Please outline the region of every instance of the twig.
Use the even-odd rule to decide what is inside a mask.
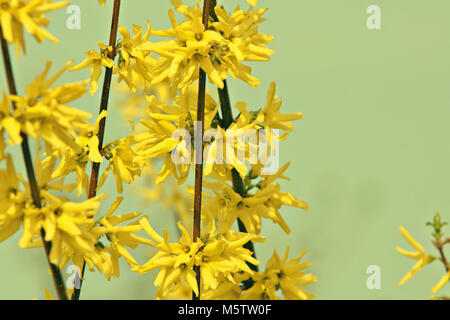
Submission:
[[[112,52],[110,58],[114,60],[116,53],[116,44],[118,25],[120,8],[121,0],[114,0],[114,4],[110,35],[109,44],[112,48]],[[100,113],[105,110],[107,110],[110,92],[111,83],[113,68],[106,68],[104,79],[99,114]],[[96,196],[99,172],[100,167],[100,163],[93,162],[90,179],[88,198],[92,198]],[[78,283],[78,288],[76,287],[72,295],[71,300],[79,300],[86,264],[84,261],[81,273],[81,278]],[[106,121],[106,117],[99,122],[98,140],[99,138],[99,151],[101,151],[103,147],[103,143]]]
[[[445,244],[450,243],[450,238],[448,238],[442,242],[440,239],[433,241],[434,246],[436,247],[439,252],[441,257],[441,261],[443,262],[446,272],[450,272],[449,264],[445,254],[443,248]]]
[[[223,89],[218,89],[220,104],[221,108],[223,129],[226,130],[233,122],[233,117],[230,99],[226,80],[224,80],[224,85]],[[231,172],[232,178],[232,182],[234,191],[238,193],[242,198],[247,196],[244,186],[243,181],[236,169],[233,168]],[[248,241],[244,246],[244,247],[252,252],[252,256],[256,259],[256,256],[253,243],[252,241]],[[244,289],[248,289],[253,286],[254,282],[252,278],[243,281]],[[238,217],[238,225],[239,231],[247,233],[247,230],[242,222]],[[251,270],[255,271],[259,271],[258,266],[247,262],[247,264]]]
[[[20,133],[22,140],[21,147],[28,179],[30,190],[34,205],[38,208],[42,208],[40,193],[33,166],[31,154],[27,135],[23,131]],[[57,291],[58,297],[61,300],[67,300],[66,289],[59,267],[51,263],[49,257],[52,243],[45,241],[45,232],[43,228],[41,230],[41,235],[48,262],[50,267],[53,280]],[[11,95],[17,95],[17,90],[14,78],[12,66],[9,51],[8,44],[5,38],[4,38],[1,26],[0,27],[0,34],[2,53],[9,90]],[[13,109],[16,109],[15,102],[11,102]]]
[[[195,157],[196,161],[195,168],[195,182],[194,201],[193,224],[193,241],[195,242],[200,237],[201,227],[201,215],[202,193],[203,167],[203,144],[204,124],[205,106],[206,84],[206,74],[204,70],[200,68],[199,75],[198,100],[197,109],[197,124],[199,124],[200,128],[196,128],[196,133]],[[203,23],[206,31],[208,27],[208,22],[212,7],[212,0],[204,0],[203,13]],[[192,300],[200,300],[201,277],[200,266],[194,266],[198,287],[198,296],[193,291]]]

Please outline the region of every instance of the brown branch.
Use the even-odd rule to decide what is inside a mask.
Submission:
[[[433,240],[433,245],[436,247],[439,252],[441,257],[441,261],[443,262],[446,272],[450,272],[450,269],[449,264],[444,251],[443,249],[445,244],[450,243],[450,238],[448,238],[442,242],[440,239],[441,238],[439,238],[434,241]]]
[[[204,70],[200,68],[199,75],[198,100],[197,103],[197,124],[199,124],[200,128],[197,125],[195,132],[195,157],[196,161],[195,168],[195,182],[194,201],[193,224],[193,241],[195,242],[200,237],[201,227],[201,215],[202,193],[203,171],[203,145],[204,125],[205,107],[206,85],[206,74]],[[203,13],[203,23],[206,31],[208,27],[208,22],[213,4],[211,0],[204,0]],[[198,287],[198,296],[193,291],[192,300],[200,300],[201,278],[200,266],[194,266]]]
[[[116,45],[118,25],[120,8],[121,0],[114,0],[114,4],[110,35],[109,44],[112,48],[112,52],[110,58],[114,60],[116,53]],[[99,114],[103,111],[107,110],[108,106],[113,68],[106,68],[102,92]],[[93,162],[90,179],[88,198],[92,198],[96,196],[97,187],[100,167],[100,163]],[[84,261],[81,273],[81,279],[78,279],[78,289],[76,286],[72,295],[71,300],[79,300],[86,264]],[[101,151],[103,147],[103,142],[106,123],[106,117],[99,122],[99,130],[97,135],[99,140],[99,151]]]
[[[27,135],[23,131],[20,133],[22,140],[21,147],[29,184],[30,190],[34,205],[38,208],[42,206],[39,188],[35,174]],[[57,266],[51,263],[49,257],[52,243],[45,241],[45,232],[43,228],[41,230],[41,235],[46,255],[51,271],[52,276],[57,292],[58,298],[61,300],[67,300],[66,290],[60,270]],[[17,95],[17,90],[14,78],[12,66],[9,51],[8,44],[5,38],[4,38],[1,26],[0,27],[0,38],[2,50],[2,54],[4,63],[6,76],[10,94],[13,95]],[[17,109],[15,103],[11,102],[13,109]]]

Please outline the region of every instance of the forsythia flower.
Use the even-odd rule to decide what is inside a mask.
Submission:
[[[254,186],[249,181],[256,179],[250,175],[243,180],[248,186],[245,196],[242,196],[235,191],[231,187],[220,182],[214,183],[205,183],[205,187],[207,187],[214,192],[215,197],[209,197],[204,206],[205,208],[204,218],[207,225],[211,226],[215,224],[216,218],[218,218],[221,225],[218,226],[220,230],[228,230],[236,219],[240,219],[248,232],[258,234],[261,229],[261,218],[267,218],[280,225],[285,232],[289,233],[290,229],[278,211],[284,205],[295,207],[306,210],[308,209],[308,205],[303,201],[296,198],[288,192],[284,193],[280,192],[280,185],[272,183],[276,178],[281,177],[283,173],[288,167],[289,163],[284,166],[275,174],[271,176],[267,176]],[[257,187],[257,191],[253,193],[249,192],[255,187]],[[253,169],[250,174],[254,174]]]
[[[293,124],[288,121],[298,120],[302,118],[302,113],[300,112],[293,114],[281,114],[279,110],[282,104],[282,100],[277,98],[279,97],[275,95],[276,86],[274,82],[270,83],[270,88],[267,95],[267,100],[266,105],[257,115],[255,120],[256,124],[257,124],[266,130],[268,137],[268,141],[271,141],[270,136],[271,129],[279,129],[287,131],[293,131]],[[279,138],[283,139],[287,137],[287,133],[286,133]]]
[[[102,73],[102,67],[109,68],[114,68],[115,66],[113,59],[111,59],[112,54],[112,47],[104,45],[100,42],[97,43],[100,48],[100,52],[93,50],[88,51],[85,53],[88,57],[82,62],[78,65],[70,68],[70,71],[75,71],[92,66],[90,73],[90,91],[91,95],[94,95],[98,88],[98,80]]]
[[[280,287],[281,290],[285,298],[289,300],[309,300],[315,297],[315,296],[304,290],[299,287],[308,285],[317,281],[317,277],[311,274],[304,274],[302,270],[311,266],[312,265],[308,262],[299,263],[300,259],[305,255],[306,249],[301,252],[297,258],[292,259],[287,262],[289,251],[289,246],[281,260],[276,250],[272,257],[268,262],[266,266],[266,275],[276,283],[276,287]]]
[[[146,131],[140,134],[135,134],[136,144],[134,147],[136,151],[146,159],[165,157],[165,161],[157,179],[157,184],[165,180],[171,175],[177,178],[180,184],[186,180],[188,176],[190,165],[193,161],[194,157],[194,152],[190,152],[191,148],[190,137],[193,137],[195,128],[193,119],[196,119],[197,94],[193,87],[187,89],[184,95],[175,97],[173,106],[161,102],[154,96],[147,97],[148,109],[146,112],[149,119],[142,119],[141,123],[146,127]],[[207,130],[213,126],[214,116],[217,114],[218,104],[207,94],[206,98],[204,130]],[[174,152],[180,157],[180,163],[174,163],[171,153]],[[178,140],[175,136],[179,129],[183,131]],[[189,133],[188,138],[183,134]]]
[[[0,243],[14,234],[19,230],[22,222],[23,212],[25,205],[28,201],[28,195],[19,189],[21,178],[16,172],[14,166],[11,155],[9,153],[6,157],[6,169],[0,169]]]
[[[263,241],[263,238],[249,234],[245,234],[233,231],[228,233],[212,235],[203,238],[193,242],[191,237],[184,227],[178,222],[178,226],[181,231],[181,236],[178,243],[168,243],[169,234],[164,230],[164,238],[158,235],[152,228],[146,219],[142,218],[140,222],[146,232],[155,242],[154,247],[160,251],[154,256],[144,265],[133,268],[133,271],[144,273],[159,268],[161,269],[155,281],[154,285],[160,288],[159,296],[163,297],[183,284],[187,284],[198,296],[198,286],[193,267],[194,265],[200,267],[202,287],[206,289],[215,289],[219,284],[216,278],[221,275],[226,277],[232,280],[232,273],[241,270],[251,274],[254,272],[246,265],[246,261],[256,265],[259,263],[251,256],[252,252],[241,247],[250,240]]]
[[[311,266],[309,262],[300,263],[299,261],[304,255],[306,251],[305,248],[297,258],[287,261],[289,250],[289,246],[281,260],[276,250],[267,264],[265,272],[259,272],[251,277],[255,283],[247,290],[242,292],[240,299],[249,300],[276,300],[281,299],[276,295],[276,291],[280,289],[285,299],[292,300],[310,300],[314,298],[314,295],[301,288],[301,286],[307,286],[317,281],[317,277],[311,274],[304,274],[302,270]]]
[[[99,130],[100,121],[108,115],[108,112],[105,110],[103,110],[98,117],[94,125],[92,126],[88,124],[82,129],[82,134],[76,138],[76,143],[84,148],[88,146],[89,159],[90,157],[91,161],[99,163],[103,161],[103,158],[99,151],[99,140],[97,135]]]
[[[426,253],[421,245],[415,241],[405,229],[400,225],[399,230],[405,238],[417,251],[415,252],[410,252],[405,250],[398,247],[396,249],[398,252],[407,257],[414,259],[419,261],[413,266],[410,272],[407,273],[401,280],[398,285],[402,285],[407,281],[419,271],[426,265],[434,260],[434,258]]]
[[[63,150],[67,147],[73,148],[74,152],[79,152],[81,148],[75,143],[74,137],[80,132],[80,128],[87,125],[86,118],[91,117],[91,114],[68,106],[66,104],[83,96],[86,91],[86,82],[78,82],[67,84],[59,85],[53,88],[51,86],[63,73],[70,66],[71,62],[69,62],[55,75],[49,79],[45,79],[52,64],[48,62],[42,74],[34,79],[34,81],[26,87],[26,95],[22,96],[10,96],[10,99],[15,102],[16,107],[15,114],[16,123],[20,123],[20,129],[26,134],[36,139],[40,136],[44,141],[47,147],[48,151],[59,150]]]
[[[132,266],[138,265],[136,261],[131,255],[126,248],[127,247],[134,249],[140,244],[151,244],[151,241],[133,234],[142,230],[142,226],[136,222],[132,222],[124,226],[120,226],[120,224],[140,216],[140,213],[136,212],[123,215],[113,215],[123,200],[123,197],[118,197],[103,218],[98,221],[98,226],[92,229],[92,233],[96,234],[99,236],[104,234],[109,241],[109,246],[99,241],[99,246],[103,247],[110,255],[110,260],[112,264],[111,273],[104,273],[108,281],[111,275],[116,278],[120,277],[119,268],[119,258],[123,256],[128,264]]]
[[[434,286],[433,285],[432,291],[435,292],[436,292],[441,289],[444,285],[450,281],[450,271],[443,276],[439,282],[439,283]]]
[[[92,198],[80,203],[71,202],[64,198],[55,196],[45,191],[41,191],[44,201],[42,208],[38,208],[32,205],[25,208],[25,213],[23,223],[24,232],[19,242],[20,247],[24,248],[33,247],[41,244],[41,229],[45,230],[45,241],[51,241],[52,245],[49,257],[51,263],[58,265],[62,264],[66,260],[65,247],[69,248],[73,251],[79,253],[88,261],[93,261],[97,262],[97,258],[95,251],[95,245],[98,239],[89,230],[95,222],[93,218],[100,204],[98,201],[106,197],[103,195]]]
[[[16,50],[16,55],[20,56],[20,47],[25,54],[25,45],[23,31],[23,27],[39,42],[45,39],[48,39],[56,43],[59,41],[41,26],[48,26],[49,20],[43,15],[47,12],[59,9],[68,5],[70,1],[63,1],[55,3],[51,0],[0,0],[0,18],[1,30],[5,39],[10,43],[14,43]]]
[[[13,111],[16,115],[11,115],[11,103],[9,98],[4,91],[3,94],[3,98],[0,104],[0,139],[4,140],[3,134],[5,131],[8,133],[9,137],[8,141],[10,145],[14,145],[22,143],[22,138],[20,135],[21,123],[16,119],[17,111]],[[4,154],[1,151],[0,154]],[[0,159],[4,158],[0,156]]]
[[[89,154],[85,151],[78,153],[74,152],[71,148],[67,147],[64,149],[59,151],[55,151],[50,157],[56,158],[60,158],[60,162],[51,175],[51,179],[55,179],[59,177],[64,177],[71,173],[71,172],[75,172],[77,184],[77,193],[78,197],[81,197],[84,188],[88,193],[88,176],[85,171],[88,162]]]
[[[118,193],[123,193],[123,187],[122,180],[129,184],[133,182],[135,176],[139,176],[141,173],[141,168],[145,166],[146,162],[144,158],[135,152],[131,146],[133,137],[129,136],[107,145],[103,148],[103,152],[105,152],[105,157],[109,160],[109,164],[99,182],[99,188],[103,183],[111,170],[114,174],[116,179],[116,184]]]
[[[259,85],[259,80],[250,74],[251,68],[242,64],[243,61],[266,60],[274,52],[266,48],[265,44],[272,41],[272,37],[260,34],[257,28],[257,24],[263,21],[261,17],[265,10],[257,10],[251,9],[247,12],[237,8],[231,16],[227,16],[226,12],[219,6],[215,7],[215,12],[220,22],[211,24],[211,28],[206,30],[202,22],[202,10],[198,5],[194,7],[183,5],[181,0],[170,1],[177,11],[185,16],[186,20],[179,24],[175,19],[174,14],[170,9],[169,16],[173,28],[166,30],[152,30],[152,34],[160,36],[172,38],[172,40],[167,40],[156,43],[147,42],[141,45],[140,49],[154,52],[161,56],[156,62],[153,72],[154,76],[152,84],[158,83],[167,79],[174,83],[174,87],[182,91],[198,78],[199,68],[203,69],[208,75],[209,80],[219,88],[223,88],[224,82],[229,73],[233,78],[238,78],[253,86]],[[227,26],[226,33],[219,29],[223,26]]]
[[[118,81],[124,80],[130,89],[135,93],[137,89],[137,83],[140,83],[142,88],[147,90],[148,85],[146,84],[151,82],[151,69],[153,68],[154,60],[153,58],[149,56],[150,51],[139,50],[136,48],[147,41],[151,32],[151,27],[150,22],[148,22],[147,31],[143,36],[143,28],[137,25],[133,25],[134,36],[132,38],[128,30],[124,26],[119,26],[119,30],[123,38],[118,47],[119,58],[118,67],[119,77]]]

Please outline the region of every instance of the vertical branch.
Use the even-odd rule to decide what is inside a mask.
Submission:
[[[223,89],[218,88],[218,91],[221,109],[223,129],[226,130],[233,122],[233,117],[230,99],[226,80],[225,79]],[[233,190],[237,193],[242,197],[246,197],[246,193],[242,179],[236,169],[233,168],[231,172],[232,178]],[[243,246],[252,252],[252,256],[256,259],[256,255],[255,253],[253,241],[249,241]],[[251,278],[243,282],[245,289],[249,289],[253,284],[255,282]],[[238,217],[238,227],[240,232],[247,232],[246,228],[240,219]],[[259,271],[258,266],[252,264],[248,262],[247,264],[252,271]]]
[[[434,241],[433,240],[433,245],[436,247],[439,252],[441,257],[441,261],[443,262],[446,272],[450,272],[449,262],[448,261],[445,254],[444,250],[444,246],[449,243],[450,243],[450,238],[448,238],[443,241],[442,242],[440,238]]]
[[[116,45],[118,25],[120,8],[121,0],[114,0],[113,12],[111,26],[109,44],[112,48],[112,52],[110,58],[114,60],[116,53]],[[113,68],[106,68],[99,111],[100,113],[108,108],[108,106]],[[100,163],[93,162],[92,167],[89,186],[88,198],[92,198],[96,196],[97,187],[100,167]],[[81,273],[81,278],[78,282],[78,287],[75,287],[71,300],[79,300],[86,264],[84,261]],[[99,151],[102,151],[106,122],[106,117],[99,122],[98,140],[99,138]]]
[[[193,239],[194,243],[200,236],[201,226],[201,215],[202,193],[203,169],[203,144],[204,124],[205,106],[206,84],[206,72],[200,68],[199,75],[198,101],[197,108],[197,126],[195,132],[196,143],[195,148],[195,182],[194,201],[193,224]],[[208,22],[212,7],[213,4],[211,0],[204,0],[203,13],[203,23],[206,31],[208,27]],[[198,295],[193,294],[193,300],[199,300],[200,298],[201,279],[200,266],[194,266],[198,287]]]
[[[38,208],[42,206],[39,188],[35,174],[27,135],[23,131],[20,133],[22,140],[21,147],[28,179],[30,190],[34,205]],[[45,241],[45,232],[43,228],[41,230],[41,235],[48,263],[50,267],[53,280],[57,291],[58,297],[61,300],[67,300],[66,288],[60,270],[56,265],[52,264],[50,260],[51,242]],[[17,90],[14,78],[12,66],[7,42],[3,35],[3,32],[0,25],[0,37],[2,50],[2,54],[4,63],[6,76],[10,94],[13,95],[17,95]],[[16,105],[12,101],[12,108],[16,110]]]

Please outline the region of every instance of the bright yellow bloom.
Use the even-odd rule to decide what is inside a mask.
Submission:
[[[110,260],[112,264],[111,273],[105,273],[105,277],[109,280],[111,275],[116,278],[120,277],[119,266],[119,258],[123,256],[128,264],[131,266],[136,266],[137,262],[128,251],[126,247],[134,249],[140,244],[150,244],[152,243],[148,240],[133,234],[142,230],[142,226],[136,222],[131,222],[124,226],[118,225],[140,216],[140,213],[136,212],[122,215],[113,215],[123,200],[123,197],[118,197],[114,202],[104,217],[97,221],[98,225],[92,229],[92,232],[100,236],[104,234],[109,242],[109,246],[102,242],[98,242],[111,256]]]
[[[251,277],[255,282],[249,290],[242,291],[240,299],[245,300],[280,300],[276,293],[277,288],[276,287],[276,283],[263,272],[257,272]]]
[[[45,230],[45,241],[52,241],[52,246],[49,258],[51,262],[56,265],[64,265],[67,260],[67,250],[69,249],[82,255],[87,260],[97,263],[98,257],[96,256],[95,247],[97,240],[96,236],[89,231],[95,221],[93,217],[97,212],[99,205],[99,201],[105,197],[104,195],[98,196],[79,203],[71,202],[62,197],[57,197],[41,189],[41,195],[44,201],[42,208],[37,208],[30,204],[25,210],[25,214],[23,220],[23,227],[24,231],[19,243],[20,247],[25,248],[42,245],[41,236],[41,229]]]
[[[207,73],[209,80],[219,88],[223,88],[223,82],[229,74],[234,78],[238,78],[253,86],[259,85],[259,80],[251,75],[251,68],[242,64],[243,61],[266,60],[273,51],[266,48],[265,44],[271,41],[272,37],[263,35],[258,32],[257,24],[263,21],[261,17],[265,10],[258,10],[250,9],[246,12],[237,8],[230,17],[219,5],[214,8],[221,23],[212,23],[209,29],[205,30],[202,20],[202,10],[198,5],[194,7],[184,5],[181,0],[175,0],[171,2],[177,11],[185,16],[186,20],[181,23],[177,22],[173,12],[169,10],[169,16],[173,28],[166,30],[152,30],[152,34],[170,38],[174,40],[165,40],[157,43],[147,42],[139,47],[143,50],[149,50],[161,56],[156,62],[153,72],[154,76],[152,84],[167,80],[174,84],[174,87],[183,91],[198,78],[199,67]],[[226,33],[220,27],[226,26]]]
[[[448,283],[450,279],[450,272],[447,272],[436,285],[432,287],[432,289],[433,293],[434,293],[441,289],[444,285]]]
[[[8,143],[12,145],[20,144],[22,141],[22,137],[20,136],[21,124],[16,118],[18,114],[18,110],[14,111],[14,115],[11,115],[11,101],[4,91],[3,94],[3,98],[0,104],[0,134],[3,140],[3,134],[6,130],[9,136]]]
[[[17,232],[20,228],[22,221],[24,207],[29,200],[27,193],[20,190],[21,176],[16,173],[11,155],[9,153],[6,157],[6,169],[0,169],[0,243]]]
[[[414,259],[419,261],[413,266],[410,272],[405,275],[399,283],[398,285],[402,285],[418,272],[426,265],[434,260],[434,258],[426,253],[421,245],[415,241],[405,229],[400,225],[399,230],[405,238],[417,251],[415,252],[410,252],[405,250],[398,247],[396,249],[398,252],[407,257]]]
[[[286,233],[290,233],[290,229],[279,212],[280,208],[285,205],[307,210],[308,206],[305,202],[295,197],[290,192],[282,193],[280,190],[280,185],[272,182],[279,177],[283,177],[282,175],[289,165],[289,162],[279,170],[276,174],[266,177],[258,182],[254,185],[249,182],[257,178],[248,176],[243,179],[249,184],[244,198],[236,192],[232,188],[221,181],[214,183],[209,183],[205,182],[205,187],[212,190],[214,194],[212,197],[206,196],[204,215],[204,223],[210,227],[216,224],[217,217],[219,224],[218,229],[225,231],[229,229],[236,219],[240,219],[248,232],[258,234],[261,229],[261,218],[269,219],[278,224]],[[256,192],[251,192],[253,188],[257,188]],[[254,174],[253,169],[249,174]]]
[[[141,170],[147,163],[145,159],[133,150],[131,146],[133,138],[132,135],[107,145],[103,149],[105,156],[109,161],[109,165],[105,170],[99,182],[99,189],[102,185],[111,170],[114,174],[116,179],[116,184],[118,193],[123,193],[123,186],[122,182],[124,181],[129,184],[133,182],[135,177],[141,175]]]
[[[147,113],[147,119],[142,119],[141,122],[146,128],[145,132],[135,135],[136,143],[134,149],[146,159],[158,158],[165,157],[163,166],[157,178],[157,183],[163,182],[172,174],[180,184],[184,182],[188,176],[191,163],[193,163],[195,152],[190,152],[193,141],[194,133],[194,119],[196,119],[197,91],[192,85],[183,95],[175,97],[174,101],[174,105],[169,105],[160,101],[154,96],[147,97],[148,108]],[[214,117],[217,113],[218,105],[209,95],[206,96],[205,119],[205,130],[208,130],[213,125]],[[175,152],[181,158],[179,163],[173,163],[171,152]],[[178,139],[173,136],[178,129],[184,130]],[[184,133],[189,133],[188,138]]]
[[[0,23],[4,38],[10,43],[14,43],[16,50],[16,55],[20,56],[20,47],[25,54],[25,45],[23,32],[23,28],[35,38],[39,42],[45,39],[48,39],[56,43],[59,41],[41,26],[47,26],[50,20],[44,16],[45,13],[59,9],[68,5],[70,1],[63,1],[55,3],[51,0],[0,0]]]
[[[98,0],[98,1],[100,5],[104,5],[106,2],[106,0]]]
[[[52,77],[46,80],[46,78],[52,63],[48,62],[42,74],[35,78],[32,83],[26,87],[26,95],[22,96],[9,96],[15,102],[17,109],[14,114],[15,120],[21,124],[21,131],[37,140],[39,136],[44,141],[48,151],[51,153],[55,150],[63,150],[67,147],[71,147],[74,152],[78,152],[82,149],[75,142],[75,136],[79,134],[80,128],[87,125],[86,119],[92,116],[91,114],[68,106],[67,103],[71,102],[83,96],[86,92],[86,81],[59,85],[51,88],[53,84],[64,72],[70,66],[71,62],[69,62],[57,73]]]
[[[100,52],[94,50],[90,50],[85,53],[88,57],[82,62],[78,65],[70,68],[70,71],[75,71],[92,66],[90,73],[90,91],[91,95],[94,95],[98,88],[98,80],[102,73],[102,67],[109,68],[114,68],[115,66],[114,62],[111,58],[112,54],[112,47],[104,45],[100,42],[97,43],[100,48]]]
[[[76,138],[76,143],[80,146],[84,148],[89,148],[86,150],[88,153],[91,161],[99,163],[103,161],[103,158],[99,151],[99,141],[98,136],[100,121],[108,115],[108,112],[105,110],[103,110],[98,117],[94,125],[93,126],[88,124],[82,129],[81,135]]]
[[[256,118],[255,122],[263,128],[268,130],[273,129],[278,129],[286,131],[293,131],[293,125],[290,121],[302,119],[302,113],[300,112],[293,114],[280,114],[280,108],[282,104],[282,100],[277,98],[279,97],[275,95],[276,86],[274,82],[272,82],[269,90],[267,96],[267,100],[266,105],[258,114]],[[280,139],[286,138],[287,132],[285,136],[284,134]],[[268,137],[269,142],[271,137]]]
[[[275,250],[272,257],[268,262],[266,266],[266,274],[274,281],[279,283],[275,286],[280,288],[285,298],[289,300],[309,300],[316,297],[298,286],[306,286],[317,281],[317,277],[311,274],[304,274],[302,270],[311,266],[310,262],[305,262],[301,263],[299,262],[306,252],[305,248],[297,258],[292,259],[287,262],[289,251],[289,247],[288,246],[282,260]]]
[[[65,177],[71,173],[71,172],[75,172],[77,189],[77,194],[80,198],[84,189],[88,194],[88,183],[89,178],[86,172],[86,168],[88,161],[89,157],[89,153],[85,151],[78,153],[74,152],[71,148],[67,147],[61,150],[55,150],[50,156],[54,158],[59,158],[60,162],[51,175],[51,179],[55,179],[61,177]]]
[[[251,276],[254,282],[250,288],[241,292],[240,299],[247,300],[278,300],[280,299],[275,292],[280,289],[285,299],[292,300],[311,300],[316,296],[301,288],[316,282],[318,278],[311,274],[305,274],[302,270],[311,266],[310,262],[299,262],[307,250],[303,250],[297,258],[287,261],[289,249],[289,246],[281,260],[276,250],[267,264],[265,272],[257,272]]]
[[[209,235],[193,242],[191,237],[184,227],[179,222],[178,225],[181,231],[181,236],[178,243],[168,243],[169,234],[164,230],[164,238],[158,235],[152,228],[146,219],[142,218],[140,222],[149,236],[155,241],[154,247],[160,251],[145,264],[141,266],[133,268],[133,271],[144,273],[159,268],[161,269],[155,281],[155,286],[160,287],[162,291],[161,295],[164,296],[170,291],[174,290],[184,283],[190,286],[193,291],[198,295],[198,286],[193,268],[194,264],[200,267],[202,288],[206,290],[218,288],[219,283],[216,279],[220,276],[224,276],[232,280],[232,273],[237,272],[241,270],[251,274],[253,273],[247,265],[247,261],[257,266],[258,261],[253,258],[250,251],[241,247],[250,240],[258,241],[262,241],[263,238],[248,234],[243,234],[238,232],[232,231],[222,234]]]
[[[144,90],[148,89],[148,84],[152,80],[151,75],[151,70],[153,67],[155,59],[149,56],[150,51],[140,50],[137,49],[140,45],[147,41],[151,32],[151,26],[149,21],[148,23],[148,28],[145,34],[143,34],[143,28],[137,25],[133,25],[133,31],[134,35],[132,38],[128,30],[124,26],[119,26],[119,31],[123,37],[122,41],[118,45],[119,60],[118,65],[119,78],[118,81],[124,80],[132,92],[136,92],[138,82]]]

